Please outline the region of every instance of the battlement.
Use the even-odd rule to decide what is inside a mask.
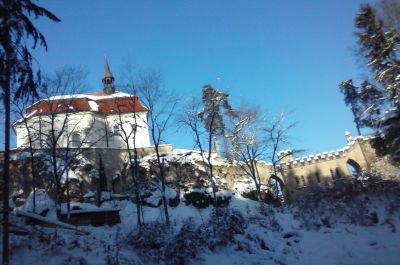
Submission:
[[[364,142],[368,142],[377,136],[362,136],[352,137],[347,132],[346,134],[347,145],[345,147],[327,152],[319,153],[301,157],[299,158],[294,158],[290,160],[281,160],[280,168],[286,168],[300,167],[306,165],[314,164],[326,161],[337,159],[348,156],[348,152],[357,144]],[[285,150],[278,153],[278,157],[285,157],[292,156],[292,150]]]

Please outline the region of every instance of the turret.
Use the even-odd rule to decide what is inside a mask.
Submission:
[[[103,92],[107,94],[111,94],[115,93],[114,82],[114,78],[111,72],[107,59],[105,59],[104,70],[103,79],[102,77],[103,88]]]
[[[293,151],[291,150],[283,150],[285,151],[280,151],[278,154],[278,158],[280,162],[280,164],[282,164],[290,161],[294,159],[293,156]]]
[[[354,139],[350,133],[351,132],[346,131],[345,134],[345,138],[347,143],[349,143],[353,141]]]

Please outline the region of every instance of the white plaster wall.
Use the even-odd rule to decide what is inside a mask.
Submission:
[[[51,116],[44,115],[31,117],[28,121],[28,124],[34,148],[44,148],[49,146],[52,138],[51,133],[51,122],[54,121],[54,125],[55,137],[60,138],[56,141],[57,147],[61,148],[71,146],[72,140],[72,136],[74,133],[78,133],[83,144],[82,147],[89,147],[93,145],[100,147],[105,147],[104,132],[105,134],[103,119],[99,119],[94,113],[88,112],[79,112],[81,113],[67,114],[57,114],[53,119]],[[20,148],[28,147],[29,145],[28,131],[25,125],[22,123],[14,127],[17,137],[17,147]]]
[[[113,148],[126,149],[126,144],[125,140],[128,136],[128,141],[130,148],[134,148],[134,139],[136,139],[136,148],[149,147],[150,145],[150,140],[148,131],[147,118],[147,112],[139,112],[137,113],[128,113],[107,115],[106,120],[110,132],[109,136],[109,147]],[[115,126],[119,126],[119,132],[114,132]],[[136,129],[136,136],[134,132],[135,127]],[[135,118],[136,119],[136,128],[135,126]]]
[[[114,133],[114,124],[122,127],[129,136],[129,147],[133,148],[133,143],[134,135],[132,132],[135,123],[135,119],[132,113],[121,114],[121,125],[119,114],[114,114],[105,116],[97,113],[89,112],[70,113],[72,114],[57,114],[54,121],[56,136],[63,130],[57,142],[57,147],[62,148],[68,147],[73,147],[73,134],[78,133],[82,142],[82,147],[91,148],[109,148],[126,149],[126,144],[121,137],[122,130],[118,133]],[[50,140],[51,127],[50,123],[52,119],[50,116],[43,115],[31,117],[28,121],[34,148],[43,148],[50,146],[46,143]],[[136,148],[150,147],[150,142],[147,123],[147,112],[136,113],[137,128],[136,137]],[[24,148],[29,147],[29,140],[26,126],[22,123],[14,127],[17,137],[17,148]],[[64,121],[68,121],[66,126],[63,128]]]

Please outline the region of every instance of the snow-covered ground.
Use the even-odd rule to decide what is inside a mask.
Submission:
[[[363,199],[367,204],[362,206],[377,214],[377,222],[359,222],[346,217],[352,213],[339,212],[344,210],[335,204],[324,206],[324,216],[306,215],[310,210],[296,206],[275,208],[234,195],[228,208],[244,217],[237,219],[241,226],[227,243],[222,240],[218,244],[210,243],[213,233],[207,235],[198,247],[196,256],[187,263],[181,263],[161,257],[149,259],[146,253],[164,253],[163,249],[171,247],[170,255],[175,256],[178,252],[188,251],[197,236],[209,229],[213,208],[198,209],[181,202],[176,208],[170,208],[171,229],[164,235],[155,230],[149,233],[149,242],[152,236],[159,237],[167,243],[159,249],[153,248],[151,252],[138,248],[131,240],[137,240],[136,205],[128,201],[106,202],[100,207],[106,209],[120,209],[121,223],[112,227],[103,227],[81,226],[76,230],[24,225],[24,217],[11,216],[12,230],[25,231],[22,235],[11,234],[11,264],[45,264],[49,265],[74,264],[214,264],[222,265],[245,264],[399,264],[400,256],[400,238],[398,229],[400,224],[400,209],[394,203],[398,202],[399,194],[375,194]],[[156,208],[145,207],[143,213],[146,224],[163,220],[162,207]],[[189,223],[195,233],[187,237],[175,236]],[[39,197],[43,201],[38,203],[39,207],[53,207],[48,197],[41,193]],[[84,209],[95,209],[95,206],[86,204],[75,204]],[[27,204],[19,209],[27,211],[31,209],[30,198]],[[233,221],[222,220],[228,227],[238,225]],[[329,224],[320,221],[327,214],[331,216]],[[53,212],[49,211],[47,218],[51,219],[55,218]],[[223,218],[229,219],[229,215],[222,214]],[[351,207],[358,207],[359,200]]]

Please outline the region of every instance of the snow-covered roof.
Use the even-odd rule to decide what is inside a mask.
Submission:
[[[135,96],[124,92],[116,91],[116,92],[112,94],[108,94],[103,92],[95,93],[80,94],[62,95],[49,97],[47,100],[58,100],[77,99],[84,98],[97,101],[98,100],[108,99],[123,98],[132,98]]]
[[[137,96],[121,92],[116,92],[112,94],[98,93],[63,95],[50,97],[46,99],[43,99],[35,103],[26,109],[26,113],[25,118],[29,118],[33,116],[50,114],[53,113],[65,113],[88,112],[88,111],[101,113],[105,115],[110,114],[142,112],[147,112],[148,110],[140,102]],[[22,119],[14,123],[17,124],[23,121]]]

